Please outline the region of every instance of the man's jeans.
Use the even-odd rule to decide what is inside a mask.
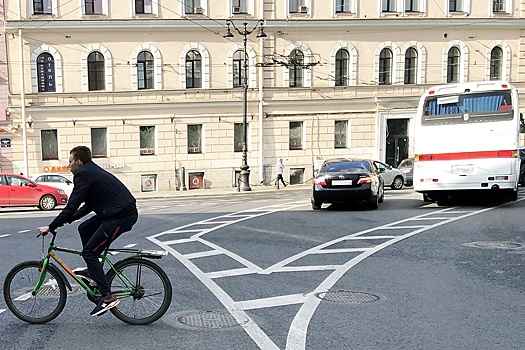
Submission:
[[[136,213],[127,217],[119,219],[104,219],[98,216],[92,217],[80,224],[78,228],[83,246],[82,254],[92,279],[96,282],[103,297],[110,295],[111,293],[110,287],[106,279],[102,265],[99,259],[102,252],[109,247],[111,243],[123,233],[131,230],[133,226],[138,220],[138,214]]]

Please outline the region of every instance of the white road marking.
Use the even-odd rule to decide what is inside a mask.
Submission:
[[[32,230],[20,230],[22,231],[17,231],[17,233],[22,233],[29,232]]]
[[[0,238],[2,238],[10,236],[12,234],[3,234],[5,235],[1,235]]]
[[[0,309],[0,314],[8,310],[6,309]]]
[[[296,304],[302,304],[292,322],[288,331],[286,349],[300,350],[305,349],[307,332],[310,321],[321,300],[315,296],[317,293],[329,291],[346,272],[368,257],[394,244],[418,234],[440,226],[510,204],[514,202],[474,211],[466,211],[453,208],[440,209],[424,214],[375,227],[322,243],[312,248],[283,260],[267,268],[263,269],[240,256],[204,239],[203,236],[226,226],[280,211],[290,210],[307,204],[298,204],[289,203],[281,203],[270,206],[228,214],[182,226],[146,238],[163,248],[188,268],[216,297],[240,324],[246,332],[261,349],[279,349],[266,333],[246,314],[244,310]],[[284,295],[252,300],[234,301],[213,279],[251,274],[259,274],[266,275],[279,272],[319,271],[320,270],[333,270],[326,279],[315,288],[302,294]],[[222,254],[245,266],[241,268],[205,273],[189,260]],[[360,253],[349,257],[348,261],[341,265],[300,266],[290,265],[294,262],[311,254],[329,254],[331,253]],[[183,255],[175,249],[184,243],[201,243],[206,251]],[[368,240],[372,247],[364,248],[356,247],[342,248],[330,248],[339,243],[344,242],[350,244],[359,240]],[[162,241],[163,236],[178,233],[195,233],[190,238],[186,238]],[[381,236],[381,230],[401,231],[399,235]],[[435,222],[425,225],[411,225],[411,223],[418,223],[425,220]],[[371,233],[379,233],[372,236],[363,236]],[[246,318],[251,322],[240,322]],[[443,216],[455,213],[456,216]],[[208,223],[216,226],[207,227]],[[525,200],[521,197],[518,201]]]
[[[137,245],[138,244],[129,244],[123,247],[124,248],[131,248]]]

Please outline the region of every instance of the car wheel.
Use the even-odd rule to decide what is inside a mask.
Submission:
[[[312,209],[315,210],[320,210],[322,205],[322,203],[321,202],[317,202],[313,201],[311,202],[312,206]]]
[[[369,209],[374,209],[372,210],[378,209],[379,205],[378,206],[379,200],[379,195],[376,195],[371,198],[368,203]]]
[[[391,185],[391,188],[395,190],[400,190],[403,186],[403,178],[400,176],[396,176],[393,181]]]
[[[379,203],[383,203],[384,201],[384,188],[382,185],[380,188],[380,195],[378,201]]]
[[[39,204],[38,206],[40,210],[45,210],[43,211],[52,210],[56,207],[56,200],[53,196],[48,194],[49,195],[45,195],[39,200]]]

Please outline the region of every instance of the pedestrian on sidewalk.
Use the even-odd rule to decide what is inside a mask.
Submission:
[[[284,182],[283,175],[284,167],[282,158],[281,160],[280,158],[279,161],[277,164],[277,177],[275,182],[275,186],[279,189],[279,181],[282,182],[283,186],[285,187],[288,185]]]

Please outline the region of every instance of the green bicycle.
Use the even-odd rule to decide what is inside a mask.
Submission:
[[[52,232],[52,239],[45,254],[44,236],[42,240],[42,252],[44,256],[41,261],[26,261],[17,265],[7,274],[3,289],[6,304],[10,311],[17,317],[26,322],[34,324],[42,324],[50,321],[57,317],[63,310],[66,304],[67,290],[72,291],[72,287],[65,275],[59,268],[50,261],[52,259],[76,281],[86,292],[89,300],[96,303],[101,296],[96,286],[91,284],[81,276],[77,276],[54,252],[61,252],[80,255],[81,251],[73,249],[59,247],[55,245],[56,232]],[[120,301],[119,305],[109,310],[116,317],[122,321],[134,325],[144,325],[154,322],[163,316],[169,308],[172,297],[172,287],[168,277],[161,267],[148,259],[161,259],[168,252],[158,251],[127,249],[107,249],[100,257],[102,264],[109,267],[106,277],[113,293]],[[108,256],[115,252],[134,254],[113,264]]]

